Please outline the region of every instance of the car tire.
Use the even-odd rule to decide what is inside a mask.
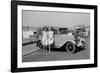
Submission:
[[[68,42],[66,45],[66,49],[67,53],[71,53],[71,54],[75,52],[76,48],[74,44],[72,42]]]
[[[40,41],[38,44],[38,47],[42,49],[42,45]]]

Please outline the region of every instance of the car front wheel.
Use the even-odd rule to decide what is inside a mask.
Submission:
[[[66,45],[66,51],[69,53],[74,53],[76,48],[75,47],[75,46],[72,42],[68,42]]]

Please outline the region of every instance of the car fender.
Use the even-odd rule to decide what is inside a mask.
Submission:
[[[74,40],[68,40],[67,43],[70,42],[74,44],[75,45],[76,44]]]
[[[83,42],[85,42],[85,39],[81,38],[80,39],[80,40],[77,46],[80,47],[80,46],[83,47]]]

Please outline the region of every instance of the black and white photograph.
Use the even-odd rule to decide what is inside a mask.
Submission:
[[[26,10],[22,10],[22,44],[22,61],[25,62],[31,62],[44,61],[48,61],[65,60],[75,60],[86,59],[90,59],[90,14],[88,13],[68,12],[64,12],[44,11]]]
[[[91,67],[97,67],[97,6],[89,5],[66,4],[58,3],[35,2],[16,1],[12,1],[12,55],[11,63],[12,67],[12,72],[29,71],[49,70],[62,69],[82,68]]]

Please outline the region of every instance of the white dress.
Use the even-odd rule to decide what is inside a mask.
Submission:
[[[47,39],[48,33],[44,31],[43,32],[42,41],[42,45],[48,45],[48,37]]]
[[[49,45],[53,44],[54,40],[53,35],[53,31],[49,31],[48,34],[48,45]]]

